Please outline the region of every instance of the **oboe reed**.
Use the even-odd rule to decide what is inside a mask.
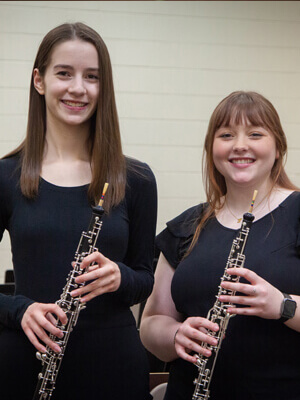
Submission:
[[[99,202],[99,206],[102,206],[104,199],[105,194],[106,194],[107,189],[109,185],[108,183],[105,183],[103,189],[100,201]]]
[[[253,196],[251,204],[249,211],[249,213],[252,213],[253,211],[254,204],[258,191],[256,190],[254,190]]]

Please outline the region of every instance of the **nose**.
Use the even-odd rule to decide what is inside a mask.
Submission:
[[[82,77],[74,77],[72,80],[68,89],[69,93],[74,94],[72,95],[80,96],[86,93],[86,89],[84,83],[84,81]]]
[[[233,151],[237,152],[241,152],[246,151],[248,150],[248,146],[247,139],[246,137],[242,135],[238,135],[235,139],[233,147]]]

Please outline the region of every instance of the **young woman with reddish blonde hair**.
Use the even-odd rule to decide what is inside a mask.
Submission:
[[[222,281],[221,286],[236,295],[221,294],[218,301],[235,304],[226,311],[236,317],[230,319],[217,359],[210,386],[210,400],[300,400],[300,371],[298,363],[300,355],[300,238],[300,194],[296,186],[291,183],[284,170],[284,161],[287,148],[286,139],[276,110],[268,100],[257,92],[233,92],[218,104],[211,117],[205,141],[204,158],[204,170],[207,198],[206,202],[191,208],[167,223],[167,228],[157,236],[157,245],[161,252],[157,268],[154,289],[146,304],[141,325],[141,338],[148,350],[163,360],[171,363],[169,380],[165,400],[182,400],[191,399],[195,388],[193,381],[198,375],[195,353],[207,357],[211,356],[211,351],[200,344],[218,345],[216,338],[207,334],[207,330],[218,332],[220,326],[207,318],[208,312],[214,305],[232,244],[240,228],[243,214],[249,210],[254,191],[258,191],[253,211],[255,218],[250,231],[245,250],[246,259],[244,268],[228,268],[228,274],[240,276],[240,282]]]

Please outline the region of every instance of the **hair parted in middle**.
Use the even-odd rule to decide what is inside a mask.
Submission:
[[[106,198],[105,205],[106,210],[119,203],[124,198],[126,182],[126,164],[122,149],[118,117],[115,98],[111,63],[109,53],[103,40],[97,32],[85,24],[78,22],[76,23],[66,23],[58,26],[47,33],[40,44],[32,70],[38,69],[40,76],[44,77],[47,68],[50,63],[52,54],[57,45],[67,41],[80,40],[91,43],[97,49],[99,66],[99,94],[97,108],[91,119],[89,142],[90,159],[92,171],[92,180],[89,186],[89,197],[93,202],[100,199],[104,183],[108,181],[110,185]],[[46,124],[46,111],[45,98],[36,91],[32,72],[30,88],[28,118],[26,138],[9,156],[20,153],[21,157],[21,173],[20,184],[23,195],[29,198],[35,198],[38,191],[42,161],[45,144]]]

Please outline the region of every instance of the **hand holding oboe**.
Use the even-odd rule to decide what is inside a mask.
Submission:
[[[75,297],[81,296],[81,302],[87,302],[97,296],[104,294],[104,293],[116,291],[119,287],[121,282],[121,275],[120,270],[117,264],[104,256],[104,255],[97,251],[84,258],[81,264],[82,269],[88,269],[88,272],[79,276],[75,279],[76,283],[82,284],[91,281],[90,283],[79,288],[71,292],[71,295]]]
[[[60,338],[62,337],[62,332],[57,326],[57,320],[60,320],[61,324],[65,325],[68,319],[65,313],[57,304],[47,303],[39,303],[35,302],[28,307],[23,316],[21,323],[22,329],[30,341],[37,350],[42,353],[46,353],[46,349],[45,345],[50,347],[54,352],[60,352],[61,348],[50,338],[49,333]],[[56,319],[53,315],[57,317]]]
[[[202,346],[203,342],[209,345],[216,346],[218,342],[217,339],[208,334],[208,330],[215,332],[219,331],[219,326],[205,318],[199,317],[190,317],[185,320],[178,329],[174,338],[174,343],[176,351],[179,357],[187,361],[192,363],[196,363],[197,359],[195,355],[192,354],[196,353],[201,354],[208,357],[211,356],[211,350]]]
[[[233,295],[235,296],[222,295],[218,298],[222,302],[230,302],[237,305],[243,305],[243,307],[231,307],[227,309],[227,312],[232,315],[239,315],[256,316],[267,319],[279,319],[280,315],[280,308],[283,297],[282,293],[276,288],[268,282],[249,269],[243,268],[231,268],[226,271],[230,275],[234,275],[244,279],[250,283],[233,282],[225,281],[220,284],[224,289],[242,293],[244,295]]]

